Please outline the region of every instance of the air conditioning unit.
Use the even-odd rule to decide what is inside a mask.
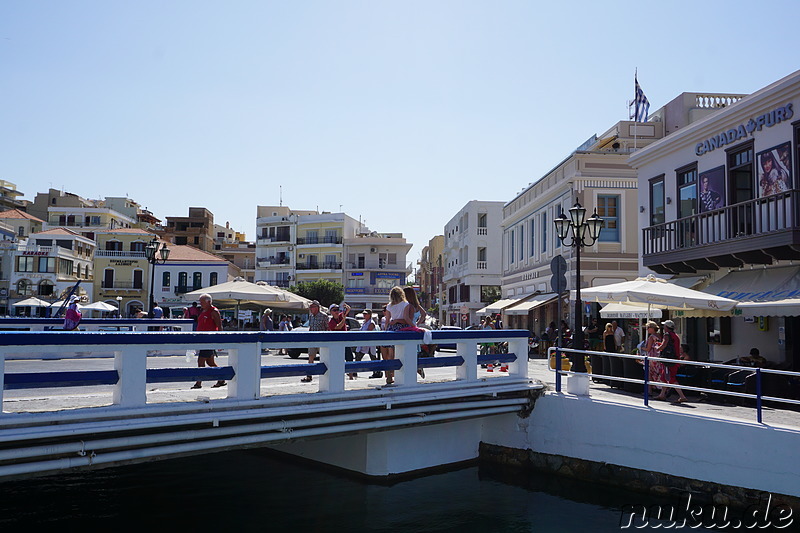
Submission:
[[[371,248],[370,249],[370,253],[375,253],[377,252],[377,248],[373,248],[375,247]]]

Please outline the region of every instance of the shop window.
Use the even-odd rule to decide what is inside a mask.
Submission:
[[[697,213],[697,169],[696,164],[680,169],[676,172],[676,178],[678,189],[677,195],[678,197],[678,218],[682,218],[691,216]]]

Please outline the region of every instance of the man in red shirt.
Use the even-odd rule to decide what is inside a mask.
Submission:
[[[212,297],[208,294],[203,294],[199,299],[201,308],[201,312],[197,315],[197,331],[222,331],[221,317],[217,308],[212,305]],[[206,366],[213,367],[218,367],[214,359],[216,354],[215,350],[206,350],[198,350],[198,367],[202,367]],[[224,380],[220,380],[212,388],[228,385]],[[202,387],[201,381],[197,381],[191,389],[198,389]]]

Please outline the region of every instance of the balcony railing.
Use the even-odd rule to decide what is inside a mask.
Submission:
[[[257,238],[257,244],[262,245],[266,245],[276,243],[284,243],[291,242],[291,239],[289,235],[279,236],[266,237],[262,236]]]
[[[258,258],[257,260],[260,264],[271,265],[281,265],[290,264],[290,257],[284,257],[283,258],[277,257],[267,257],[265,258]]]
[[[106,289],[132,289],[139,290],[143,289],[143,285],[141,282],[123,281],[115,281],[117,280],[111,282],[101,281],[101,288]]]
[[[268,285],[283,288],[287,288],[291,286],[292,282],[288,280],[267,280],[265,281]]]
[[[325,262],[323,263],[300,263],[296,265],[297,270],[342,270],[342,262]]]
[[[646,267],[663,261],[656,256],[669,256],[668,260],[702,259],[714,256],[793,244],[792,237],[781,238],[799,229],[800,215],[800,190],[792,190],[736,204],[649,227],[643,229],[643,256]],[[697,253],[685,255],[691,250]],[[750,238],[758,238],[756,243]]]
[[[114,250],[99,250],[95,250],[95,257],[114,257],[137,258],[145,258],[146,256],[145,251],[136,251]]]
[[[177,285],[179,286],[174,286],[174,293],[177,295],[185,294],[185,293],[200,289],[203,287],[197,286]]]
[[[484,227],[478,227],[477,230],[477,234],[480,235],[484,236],[488,234],[488,228]]]
[[[325,236],[320,237],[297,237],[297,245],[306,245],[313,244],[311,245],[322,244],[342,244],[344,239],[340,236],[333,237]]]

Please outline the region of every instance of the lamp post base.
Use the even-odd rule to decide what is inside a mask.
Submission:
[[[579,396],[589,396],[589,375],[584,373],[572,374],[568,376],[567,383],[567,393]]]

